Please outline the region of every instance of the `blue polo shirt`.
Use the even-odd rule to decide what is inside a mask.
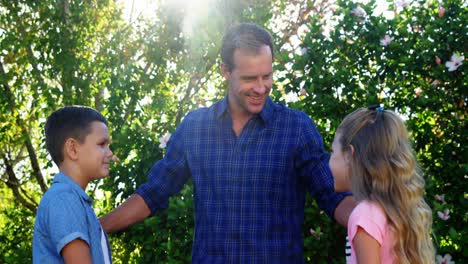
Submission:
[[[347,195],[334,192],[332,175],[328,166],[329,154],[325,151],[321,137],[312,120],[304,113],[275,103],[268,99],[261,113],[256,115],[247,122],[239,136],[234,135],[227,97],[210,107],[196,110],[188,114],[169,140],[164,158],[156,163],[150,170],[148,182],[139,187],[136,191],[145,201],[153,213],[168,206],[168,198],[179,191],[191,176],[194,184],[195,229],[192,254],[192,263],[304,263],[302,230],[306,193],[309,192],[327,214],[332,216],[337,204]]]
[[[33,240],[33,263],[41,264],[46,263],[50,264],[59,263],[64,263],[61,251],[67,244],[76,239],[80,239],[86,242],[89,246],[92,260],[94,264],[101,263],[111,263],[110,247],[107,239],[107,235],[104,233],[99,221],[92,208],[92,199],[69,177],[59,172],[55,177],[52,185],[42,198],[38,208],[35,222]],[[103,249],[107,246],[108,251],[103,253]],[[108,260],[104,260],[104,256],[107,256]]]

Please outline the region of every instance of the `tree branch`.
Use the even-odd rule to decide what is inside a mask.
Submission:
[[[39,162],[38,162],[34,147],[33,147],[30,136],[23,121],[20,117],[20,115],[13,115],[16,116],[16,122],[20,129],[21,133],[25,139],[24,143],[27,149],[29,157],[33,171],[33,174],[37,181],[42,191],[43,192],[47,191],[48,188],[45,182],[45,180],[40,169]],[[11,89],[6,81],[3,84],[4,90],[6,94],[8,102],[9,107],[12,113],[17,112],[16,107],[15,99],[13,93],[12,95]],[[0,74],[5,75],[4,67],[0,60]]]
[[[123,122],[127,122],[131,121],[129,119],[133,113],[137,103],[137,96],[132,96],[130,99],[130,101],[123,120],[125,121]],[[145,67],[142,74],[141,74],[139,79],[137,83],[139,87],[142,84],[143,80],[143,76],[147,75],[149,70],[152,65],[152,63],[150,62],[148,62]],[[135,88],[138,89],[138,87]]]
[[[21,190],[19,181],[14,172],[13,167],[8,158],[4,155],[3,157],[4,163],[6,167],[7,179],[5,183],[12,191],[14,196],[19,203],[35,214],[37,209],[37,205],[38,204],[27,201],[31,199],[28,195],[26,199],[20,192],[24,190]]]
[[[282,44],[289,42],[289,40],[293,35],[297,35],[299,27],[303,25],[304,25],[307,20],[308,15],[313,11],[317,12],[318,8],[320,8],[319,6],[311,5],[309,5],[301,6],[301,1],[294,1],[294,5],[299,5],[299,13],[297,18],[294,22],[291,18],[291,20],[287,20],[290,22],[289,23],[282,31]]]
[[[196,72],[192,74],[188,83],[187,84],[187,88],[184,96],[180,101],[179,105],[180,105],[176,114],[175,125],[177,126],[180,122],[186,112],[187,109],[182,106],[187,105],[193,90],[195,94],[196,93],[198,92],[201,86],[201,81],[203,77],[205,77],[206,73],[212,68],[215,63],[216,59],[212,57],[212,59],[208,61],[205,65],[203,72]]]
[[[43,175],[42,175],[35,150],[32,144],[31,140],[29,136],[27,136],[26,139],[25,143],[28,153],[28,154],[31,164],[33,170],[33,174],[35,177],[40,187],[42,192],[44,193],[46,192],[48,188]]]

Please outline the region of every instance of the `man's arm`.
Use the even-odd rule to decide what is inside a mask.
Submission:
[[[88,244],[83,240],[79,239],[75,239],[63,247],[61,254],[66,264],[92,264],[92,261]]]
[[[334,212],[334,217],[336,221],[340,224],[345,227],[347,227],[348,220],[350,215],[352,211],[356,205],[356,202],[353,196],[346,196],[337,206]]]
[[[103,228],[106,233],[110,233],[118,231],[123,229],[138,222],[142,221],[152,213],[144,200],[141,196],[137,194],[132,194],[125,202],[108,214],[104,216],[99,219]]]

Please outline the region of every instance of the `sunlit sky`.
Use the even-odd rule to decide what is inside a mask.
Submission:
[[[173,8],[185,7],[188,12],[184,17],[183,25],[184,27],[184,31],[187,35],[191,34],[192,25],[196,23],[200,19],[206,16],[211,4],[215,0],[166,0],[165,4]],[[158,4],[156,0],[120,0],[116,2],[123,5],[124,9],[123,15],[125,19],[131,23],[135,21],[139,17],[149,18],[154,17],[156,12],[158,8]]]
[[[157,1],[153,0],[118,0],[117,3],[124,5],[124,16],[126,20],[132,21],[141,16],[149,18],[154,14],[158,7]],[[187,15],[193,19],[197,16],[203,15],[207,11],[203,9],[210,8],[210,3],[215,0],[192,0],[188,1],[184,0],[167,0],[167,3],[176,7],[184,5],[185,6],[189,5],[190,14]],[[378,0],[376,9],[374,13],[375,15],[384,13],[385,16],[393,17],[393,11],[387,11],[389,4],[386,0]],[[413,2],[408,0],[398,0],[394,2],[404,3],[406,2],[408,3]],[[354,2],[359,2],[365,4],[369,2],[369,0],[358,0]]]
[[[120,0],[116,3],[123,5],[124,9],[124,17],[126,20],[133,21],[136,17],[141,16],[150,17],[152,13],[156,10],[157,10],[158,5],[157,7],[156,1],[152,0]]]
[[[217,0],[192,0],[188,1],[184,0],[166,0],[163,4],[173,8],[184,7],[187,12],[182,19],[184,35],[189,36],[191,35],[195,24],[201,19],[205,18],[208,13],[209,9],[215,7],[214,2]],[[117,3],[123,5],[124,17],[128,22],[137,24],[136,20],[139,18],[151,19],[153,16],[156,20],[155,14],[159,7],[158,0],[118,0]],[[382,15],[389,19],[393,19],[395,12],[389,7],[390,3],[386,0],[376,1],[376,7],[372,15]],[[297,36],[292,36],[286,44],[280,48],[296,52],[300,52],[298,48],[300,44],[300,39],[299,35],[304,31],[300,28]],[[394,2],[398,13],[402,9],[404,5],[413,5],[417,4],[416,1],[406,0],[395,0]],[[323,32],[326,37],[328,32],[334,27],[334,25],[331,19],[332,13],[325,14],[326,25]],[[281,17],[279,21],[274,22],[273,28],[281,28],[283,23],[287,23],[288,17]],[[296,20],[297,18],[297,9],[296,12],[284,12],[287,14],[291,14],[291,19]],[[364,5],[369,3],[369,0],[355,0],[354,2]],[[293,101],[298,99],[296,93],[292,98],[286,97],[287,101]],[[333,4],[334,0],[331,0],[329,2]],[[303,28],[307,28],[305,25]]]

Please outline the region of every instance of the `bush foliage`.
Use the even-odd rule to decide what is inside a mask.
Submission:
[[[439,256],[463,264],[468,258],[468,233],[467,132],[465,121],[468,95],[464,55],[467,49],[467,4],[460,0],[434,1],[282,1],[278,0],[224,1],[190,1],[178,7],[178,1],[152,1],[159,6],[150,17],[137,16],[125,19],[118,1],[103,0],[81,1],[56,1],[0,0],[0,176],[0,254],[2,263],[31,262],[31,246],[35,209],[57,170],[45,150],[43,130],[45,119],[54,109],[67,104],[89,105],[101,111],[109,120],[113,152],[120,157],[121,162],[113,166],[109,177],[88,187],[88,192],[96,198],[94,206],[98,215],[107,213],[132,194],[136,187],[146,181],[146,174],[153,163],[163,157],[165,148],[158,146],[164,134],[173,132],[187,112],[201,106],[209,105],[224,96],[226,87],[219,73],[219,46],[224,29],[237,21],[253,21],[271,30],[276,44],[274,100],[303,111],[313,118],[324,139],[325,145],[330,146],[335,129],[343,117],[356,108],[379,103],[403,115],[411,133],[414,149],[426,178],[426,198],[433,211],[433,237]],[[193,232],[193,185],[189,182],[181,192],[170,200],[170,208],[122,232],[110,235],[114,263],[190,263]],[[304,223],[304,250],[307,263],[344,263],[345,229],[332,221],[318,209],[314,201],[308,198]],[[191,15],[193,10],[198,10],[198,16]]]

